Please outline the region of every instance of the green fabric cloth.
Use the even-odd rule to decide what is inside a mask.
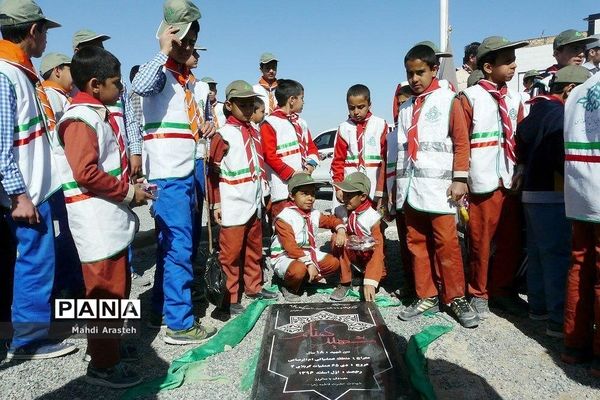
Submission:
[[[123,395],[122,399],[134,399],[139,397],[152,395],[164,390],[170,390],[181,386],[187,378],[190,371],[194,372],[195,380],[200,380],[198,371],[199,372],[207,358],[220,353],[239,344],[247,334],[251,331],[265,309],[275,301],[272,300],[255,300],[246,309],[243,313],[223,326],[218,333],[206,342],[198,347],[187,352],[179,358],[173,361],[168,371],[167,375],[141,384],[126,391]]]
[[[254,381],[256,370],[258,363],[260,352],[260,346],[255,351],[254,355],[244,363],[243,371],[244,371],[240,385],[240,390],[244,392],[252,388]]]
[[[425,328],[419,333],[412,336],[409,340],[405,356],[405,360],[409,373],[410,380],[413,386],[419,393],[423,399],[430,400],[435,400],[436,396],[432,385],[429,379],[428,374],[427,362],[425,354],[429,345],[440,337],[453,329],[452,325],[432,325]]]

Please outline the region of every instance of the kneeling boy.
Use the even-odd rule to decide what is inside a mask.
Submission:
[[[344,249],[342,265],[342,276],[352,278],[352,265],[363,278],[363,293],[366,301],[374,301],[375,293],[381,281],[387,275],[384,263],[384,238],[380,224],[381,214],[371,207],[372,202],[369,196],[371,192],[371,182],[368,176],[360,172],[350,173],[342,182],[336,184],[336,189],[341,191],[344,205],[337,206],[334,212],[337,217],[345,221],[347,225],[346,229],[350,238]],[[345,297],[350,286],[351,279],[345,279],[331,296],[332,300],[340,301]],[[352,247],[353,239],[357,239],[356,245]]]
[[[319,228],[326,228],[335,230],[336,234],[334,240],[336,248],[344,245],[346,239],[345,228],[341,220],[331,215],[323,215],[320,211],[313,209],[315,198],[315,182],[308,173],[297,173],[288,182],[288,189],[291,202],[276,217],[274,223],[275,233],[272,240],[271,251],[272,263],[276,276],[283,280],[281,290],[287,301],[298,301],[304,282],[315,282],[324,277],[331,276],[338,272],[340,265],[339,259],[330,254],[318,251],[315,238]]]

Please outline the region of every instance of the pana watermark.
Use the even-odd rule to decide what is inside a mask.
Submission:
[[[81,319],[85,320],[108,319],[141,319],[141,301],[138,299],[56,299],[54,302],[54,315],[55,319]]]

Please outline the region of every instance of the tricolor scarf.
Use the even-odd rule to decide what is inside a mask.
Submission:
[[[269,113],[273,112],[274,111],[276,107],[276,103],[275,99],[274,92],[278,85],[277,79],[271,84],[268,83],[264,78],[265,77],[261,77],[259,81],[259,84],[264,88],[265,88],[268,93],[269,103],[268,105],[269,109],[268,108]]]
[[[500,88],[494,83],[488,80],[482,79],[478,83],[481,87],[489,93],[497,103],[502,125],[504,140],[504,148],[506,156],[512,161],[516,163],[515,142],[514,132],[512,128],[512,122],[509,115],[505,98],[506,98],[508,91],[506,84]]]
[[[0,59],[18,68],[24,73],[25,73],[34,86],[36,92],[36,96],[39,101],[45,117],[45,122],[50,135],[54,130],[56,125],[56,121],[54,113],[51,107],[46,93],[41,83],[41,81],[30,59],[18,45],[6,40],[0,40]]]
[[[251,174],[252,178],[259,178],[266,182],[266,175],[261,142],[259,138],[258,133],[251,125],[249,122],[243,122],[232,116],[227,117],[227,123],[232,125],[240,129],[242,136]],[[252,141],[254,143],[254,147],[260,164],[257,167],[255,164],[251,146]]]
[[[353,118],[349,116],[350,120],[356,125],[356,137],[358,149],[358,167],[359,171],[364,171],[365,164],[364,157],[364,132],[369,120],[372,115],[373,114],[369,111],[366,116],[363,120],[359,121],[354,120]]]
[[[411,125],[407,132],[408,158],[414,162],[417,160],[417,155],[419,147],[418,126],[418,122],[423,105],[427,96],[436,90],[440,88],[438,78],[434,78],[430,84],[424,92],[416,96],[412,96],[413,105],[412,112]]]
[[[311,218],[311,211],[306,212],[298,208],[298,207],[294,205],[289,207],[299,213],[304,220],[307,228],[308,233],[309,248],[309,252],[312,263],[319,269],[317,256],[316,251],[316,242],[314,234],[313,226]]]
[[[363,229],[358,222],[358,216],[371,207],[371,202],[368,198],[366,201],[359,205],[356,209],[352,211],[348,217],[347,226],[348,224],[348,234],[355,235],[359,237],[364,237],[370,235],[370,232],[363,230]]]
[[[66,100],[70,103],[72,99],[71,98],[70,93],[68,92],[61,86],[57,83],[53,81],[47,80],[42,81],[42,86],[46,89],[50,88],[57,91],[68,99]]]
[[[72,99],[71,104],[73,107],[78,106],[90,106],[94,108],[103,108],[106,112],[106,122],[110,125],[119,147],[121,170],[121,180],[129,183],[128,161],[125,143],[122,132],[120,132],[119,126],[113,113],[111,113],[107,107],[97,99],[85,92],[78,92]]]
[[[277,117],[283,119],[287,119],[292,125],[295,131],[299,147],[302,160],[302,169],[305,169],[307,164],[308,158],[308,144],[303,135],[302,128],[298,122],[299,116],[298,114],[294,113],[288,115],[280,108],[276,108],[271,114],[272,116]]]
[[[201,134],[200,129],[200,125],[203,121],[201,115],[198,105],[188,85],[195,83],[195,77],[190,72],[189,68],[176,62],[176,61],[169,57],[164,67],[171,72],[183,89],[185,94],[185,101],[191,130],[196,141],[200,140]]]

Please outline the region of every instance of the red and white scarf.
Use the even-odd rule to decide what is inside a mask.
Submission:
[[[359,205],[356,209],[352,211],[348,217],[347,226],[348,224],[348,234],[355,235],[359,237],[364,237],[370,235],[370,232],[366,231],[362,228],[358,222],[358,216],[371,207],[371,202],[368,198],[366,201]]]
[[[318,268],[318,262],[316,250],[316,242],[314,234],[313,226],[311,218],[311,211],[304,211],[298,208],[298,207],[294,205],[289,207],[299,213],[304,220],[307,228],[308,234],[309,248],[309,252],[312,263]]]
[[[227,123],[237,127],[241,131],[251,174],[253,178],[255,177],[266,181],[266,175],[262,149],[262,145],[257,132],[249,122],[243,122],[232,116],[227,117]],[[255,165],[254,157],[252,152],[251,143],[253,143],[259,162],[259,166]]]
[[[426,97],[434,91],[440,88],[438,78],[434,78],[427,89],[422,93],[416,96],[413,96],[413,103],[411,125],[407,132],[408,154],[409,159],[415,162],[417,159],[417,155],[419,147],[418,126],[419,117]]]
[[[365,166],[364,155],[364,134],[366,126],[372,114],[369,111],[364,120],[357,121],[349,117],[356,126],[356,137],[358,149],[358,166],[359,170],[363,170]]]
[[[295,131],[299,147],[302,160],[302,169],[305,169],[307,164],[308,158],[308,144],[303,135],[302,128],[298,122],[299,116],[297,113],[286,114],[281,108],[276,108],[271,115],[279,118],[286,119],[291,123]]]

